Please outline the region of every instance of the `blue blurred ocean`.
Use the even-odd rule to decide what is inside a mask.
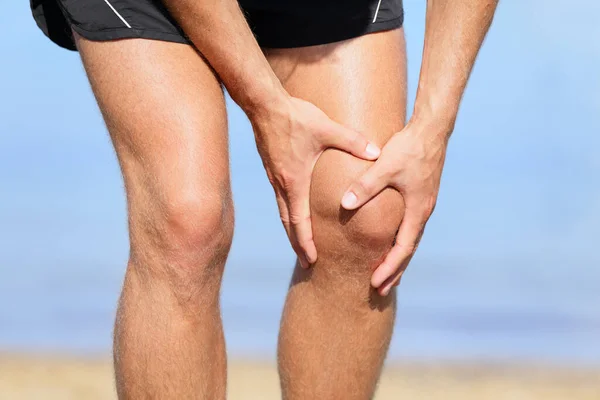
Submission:
[[[597,22],[600,6],[596,1],[531,1],[501,2],[496,20],[476,66],[451,143],[439,201],[420,248],[400,287],[398,315],[391,359],[528,361],[600,365],[600,136],[600,29]],[[128,252],[123,191],[117,163],[76,55],[53,47],[35,28],[24,2],[9,2],[0,23],[15,39],[0,46],[4,61],[0,66],[0,350],[106,352],[110,349],[112,319]],[[255,150],[249,124],[239,109],[229,102],[231,158],[237,221],[233,250],[227,266],[223,294],[223,312],[229,349],[234,356],[273,357],[279,318],[294,258],[278,220],[274,199]],[[424,2],[406,0],[406,32],[408,42],[410,97],[414,98],[423,34]]]

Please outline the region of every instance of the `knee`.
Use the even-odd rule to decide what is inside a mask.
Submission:
[[[223,267],[232,242],[234,220],[233,213],[233,206],[229,190],[219,192],[205,193],[199,190],[179,190],[172,193],[164,193],[137,208],[130,206],[130,213],[132,244],[132,258],[139,259],[146,276],[152,279],[167,279],[177,287],[183,288],[209,282],[219,282],[223,271]]]
[[[199,257],[205,256],[210,257],[214,253],[229,249],[232,240],[233,228],[233,206],[229,194],[214,194],[204,195],[200,193],[193,192],[176,195],[164,201],[154,220],[163,227],[156,235],[157,243],[165,252],[183,256],[188,255]]]
[[[340,203],[343,195],[351,183],[356,179],[372,164],[336,150],[329,150],[323,154],[313,173],[313,185],[311,195],[311,210],[313,218],[315,240],[319,254],[328,254],[356,261],[380,260],[391,247],[404,213],[404,204],[401,196],[395,189],[387,188],[359,209],[354,211],[343,210]]]

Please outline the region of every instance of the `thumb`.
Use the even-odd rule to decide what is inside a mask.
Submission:
[[[338,123],[331,121],[331,123],[327,125],[324,135],[325,140],[323,144],[328,147],[333,147],[350,153],[357,157],[367,160],[376,160],[379,156],[381,152],[380,148],[374,143],[369,141],[361,134]]]
[[[383,167],[381,162],[376,162],[356,181],[351,185],[344,195],[341,202],[342,206],[343,207],[348,210],[353,210],[363,205],[382,191],[389,183],[386,178]]]

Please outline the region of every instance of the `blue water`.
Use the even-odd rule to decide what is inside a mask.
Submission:
[[[392,359],[513,360],[600,365],[600,172],[600,30],[596,22],[600,7],[595,1],[558,2],[540,1],[503,2],[469,85],[451,144],[438,206],[420,248],[401,285],[397,324],[391,351]],[[0,350],[67,350],[90,353],[109,351],[113,315],[128,251],[123,193],[116,161],[76,55],[52,47],[33,26],[25,4],[10,3],[0,22],[7,34],[0,40],[0,51],[6,63],[0,64],[0,318]],[[229,348],[234,355],[273,357],[279,318],[294,258],[278,220],[274,199],[255,151],[249,124],[239,109],[230,102],[232,176],[237,215],[236,233],[223,287],[223,312]],[[410,96],[414,97],[423,34],[424,6],[421,1],[406,1]]]

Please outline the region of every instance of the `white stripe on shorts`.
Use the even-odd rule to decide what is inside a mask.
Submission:
[[[127,27],[131,29],[131,27],[130,25],[123,17],[112,5],[108,0],[104,0],[105,2],[111,9],[120,19]]]
[[[379,0],[372,23],[375,23],[377,18],[381,3],[382,0]]]

